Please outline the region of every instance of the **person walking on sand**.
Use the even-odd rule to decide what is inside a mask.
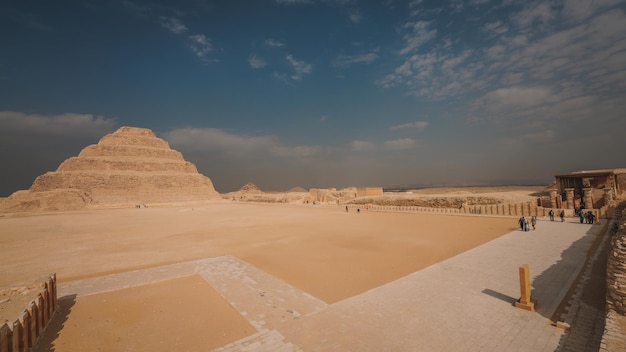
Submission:
[[[520,228],[520,230],[524,231],[524,220],[525,220],[523,216],[521,217],[520,217],[518,221]]]
[[[536,225],[537,221],[536,216],[532,216],[531,219],[532,229],[534,230],[536,229]]]
[[[554,221],[554,213],[552,209],[549,211],[549,215],[550,221]]]
[[[348,206],[346,206],[345,208],[346,214],[348,211]]]
[[[565,215],[564,210],[561,210],[560,215],[559,215],[561,219],[561,222],[564,222],[564,219]]]

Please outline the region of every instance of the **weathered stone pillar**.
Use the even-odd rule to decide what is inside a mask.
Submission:
[[[604,204],[607,205],[612,201],[613,201],[613,192],[612,188],[605,188],[603,197],[604,199]]]
[[[520,290],[521,294],[520,299],[515,303],[515,307],[531,311],[534,311],[535,302],[531,300],[531,289],[529,272],[529,268],[528,264],[525,264],[519,267]]]
[[[550,207],[554,209],[555,208],[557,208],[557,189],[550,189]]]
[[[522,215],[525,216],[530,216],[530,204],[528,203],[523,203],[522,206]]]
[[[565,188],[566,194],[566,208],[569,209],[574,209],[574,188],[567,188],[566,190]]]
[[[583,198],[584,200],[586,210],[587,209],[593,209],[592,188],[584,188],[583,190],[584,194]]]

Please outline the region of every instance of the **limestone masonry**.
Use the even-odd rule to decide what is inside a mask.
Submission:
[[[220,198],[210,179],[199,173],[193,163],[185,161],[181,153],[171,149],[167,142],[159,138],[149,129],[130,127],[121,127],[117,131],[102,138],[97,145],[90,145],[83,149],[78,156],[67,159],[55,171],[39,176],[28,191],[19,191],[10,196],[2,205],[1,211],[59,210],[79,209],[88,206],[123,206],[137,204],[175,204],[204,201]]]

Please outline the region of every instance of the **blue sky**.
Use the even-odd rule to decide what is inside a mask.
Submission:
[[[149,127],[213,180],[218,192],[232,191],[250,181],[267,190],[320,187],[420,185],[548,184],[554,174],[586,169],[625,167],[626,95],[626,2],[622,0],[570,0],[536,1],[506,0],[440,1],[276,0],[230,1],[190,0],[172,1],[5,1],[0,5],[0,196],[28,188],[36,176],[55,169],[61,162],[121,126]]]

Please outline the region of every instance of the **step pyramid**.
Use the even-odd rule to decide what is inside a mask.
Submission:
[[[116,131],[103,137],[97,144],[85,147],[78,156],[67,159],[54,171],[38,176],[28,191],[17,191],[1,204],[0,211],[56,210],[77,209],[90,206],[120,206],[168,204],[179,204],[209,201],[220,197],[209,178],[199,173],[194,164],[184,160],[181,153],[172,149],[166,141],[158,137],[149,129],[133,127],[121,127]]]

